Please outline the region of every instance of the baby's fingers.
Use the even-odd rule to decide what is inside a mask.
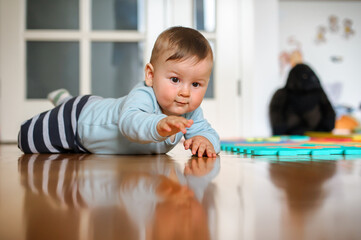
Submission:
[[[173,120],[168,121],[168,125],[170,126],[173,131],[177,132],[182,131],[180,132],[186,133],[186,130],[185,125],[182,121],[178,120],[177,120],[171,119]]]
[[[160,129],[164,131],[170,132],[172,129],[169,125],[168,123],[165,123],[160,125]]]
[[[192,143],[191,152],[192,150],[192,155],[196,155],[197,152],[200,145],[200,142],[196,141],[193,141]]]
[[[181,131],[185,134],[187,132],[186,128],[190,128],[192,126],[193,122],[193,120],[188,120],[184,118],[182,118],[182,120],[178,122],[178,124],[180,128]]]
[[[193,140],[191,139],[187,139],[186,141],[185,139],[183,146],[184,144],[185,150],[187,150],[191,147],[192,143]]]
[[[189,128],[193,125],[194,121],[191,119],[187,120],[186,119],[186,124],[185,124],[187,128]]]
[[[217,157],[217,155],[213,147],[212,146],[208,146],[207,145],[206,150],[207,157],[211,157],[209,158],[213,157]]]
[[[206,148],[206,145],[204,144],[200,144],[199,148],[198,149],[198,157],[202,157],[205,152]]]
[[[182,123],[177,123],[173,126],[177,127],[178,131],[179,129],[184,135],[187,131],[185,125]]]

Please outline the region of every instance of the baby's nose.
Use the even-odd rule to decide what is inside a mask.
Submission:
[[[190,88],[187,86],[182,86],[179,92],[179,95],[185,97],[191,96],[190,95]]]

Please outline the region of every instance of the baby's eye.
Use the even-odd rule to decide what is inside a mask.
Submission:
[[[180,80],[176,77],[171,77],[171,81],[175,83],[178,83],[179,81]]]
[[[195,82],[191,84],[193,85],[191,86],[195,87],[199,87],[201,85],[199,83]]]

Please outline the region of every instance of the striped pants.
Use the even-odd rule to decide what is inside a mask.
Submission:
[[[18,147],[25,153],[89,153],[79,142],[77,131],[77,122],[81,111],[85,105],[92,97],[88,95],[71,98],[60,105],[50,110],[37,115],[22,124],[18,137]]]

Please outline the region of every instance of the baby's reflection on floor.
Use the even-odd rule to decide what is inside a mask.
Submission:
[[[61,239],[84,238],[94,239],[98,236],[109,238],[144,239],[210,239],[207,211],[208,207],[201,203],[213,202],[208,200],[204,201],[204,193],[221,168],[219,158],[190,158],[183,170],[169,155],[160,155],[152,159],[141,156],[134,158],[136,162],[126,161],[121,157],[108,160],[103,156],[80,154],[58,155],[34,154],[32,155],[22,155],[19,160],[19,170],[21,174],[21,181],[25,191],[24,211],[26,212],[27,237],[39,239],[53,237],[56,232]],[[213,198],[210,193],[206,198]]]

